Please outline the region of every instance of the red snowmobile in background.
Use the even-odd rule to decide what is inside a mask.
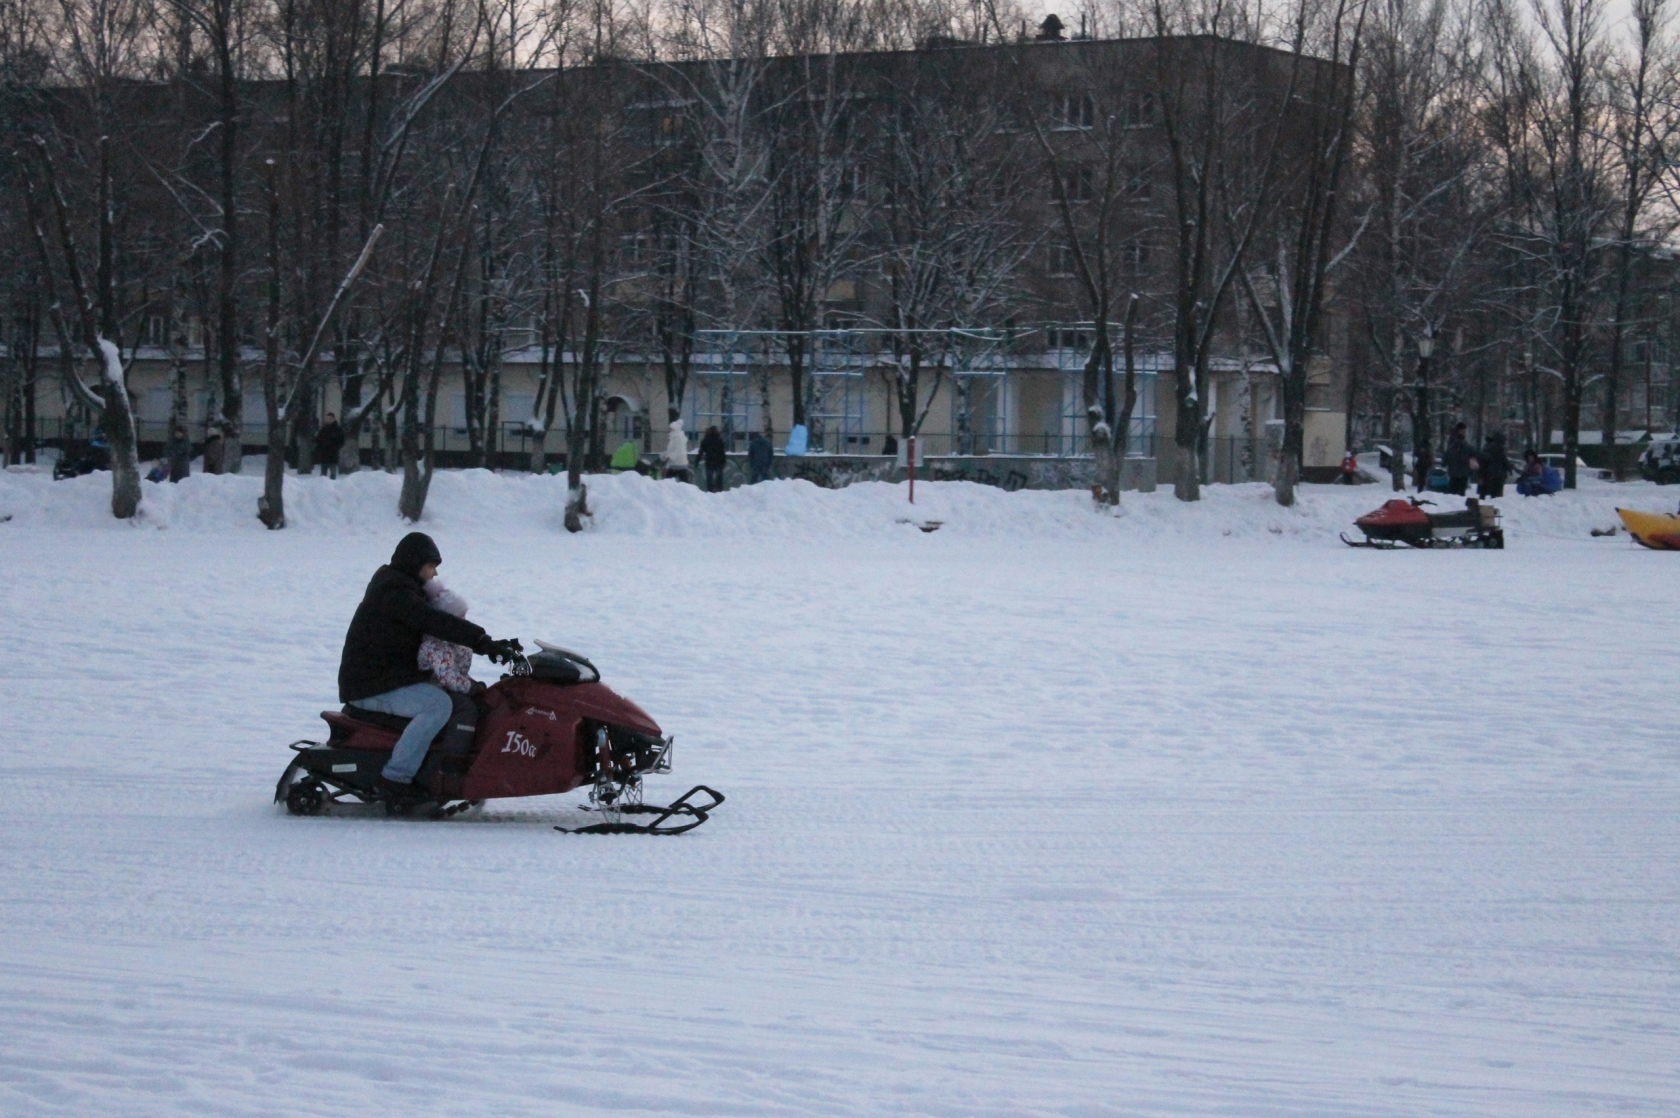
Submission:
[[[1475,498],[1469,498],[1463,511],[1426,512],[1423,506],[1433,506],[1435,502],[1410,498],[1390,500],[1377,509],[1357,519],[1355,525],[1366,536],[1363,541],[1351,540],[1345,533],[1340,538],[1350,546],[1390,549],[1406,546],[1417,548],[1473,547],[1489,549],[1503,549],[1504,540],[1499,511],[1492,506],[1483,505]]]
[[[454,815],[487,799],[550,795],[589,785],[589,807],[603,814],[601,823],[556,831],[585,834],[634,833],[662,835],[680,834],[700,826],[725,796],[699,784],[667,806],[643,804],[642,776],[670,771],[673,742],[641,708],[601,683],[599,670],[583,655],[538,641],[539,653],[515,658],[511,671],[474,701],[457,695],[455,716],[435,740],[414,782],[432,795],[418,803],[396,803],[381,797],[377,781],[408,719],[348,706],[321,713],[330,730],[327,742],[304,740],[292,743],[295,755],[277,783],[275,796],[293,815],[314,815],[339,802],[382,803],[392,815],[427,809],[434,818]],[[655,816],[645,823],[628,822],[624,816]]]

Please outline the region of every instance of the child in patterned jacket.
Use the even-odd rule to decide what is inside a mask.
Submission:
[[[427,635],[422,641],[418,655],[419,666],[431,672],[434,684],[448,692],[465,695],[475,695],[485,689],[483,684],[470,678],[470,671],[473,655],[469,648]],[[464,599],[446,588],[435,576],[425,584],[424,590],[432,606],[462,619],[466,616],[468,605]]]

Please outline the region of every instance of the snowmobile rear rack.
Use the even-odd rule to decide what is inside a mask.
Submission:
[[[576,828],[554,827],[556,831],[568,834],[627,834],[674,835],[689,832],[708,820],[710,812],[725,801],[724,795],[705,785],[697,785],[669,805],[625,804],[618,807],[612,814],[640,814],[657,816],[647,824],[630,823],[616,820]],[[711,798],[710,802],[702,804],[690,802],[691,798],[702,791]],[[667,825],[667,821],[678,817],[691,821]]]

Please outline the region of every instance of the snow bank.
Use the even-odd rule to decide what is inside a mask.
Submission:
[[[596,475],[588,479],[594,533],[628,537],[801,538],[905,535],[934,520],[946,535],[1051,539],[1111,538],[1120,543],[1166,537],[1216,540],[1237,537],[1332,541],[1360,515],[1393,496],[1385,486],[1304,486],[1296,508],[1279,508],[1266,484],[1210,485],[1200,503],[1180,503],[1169,490],[1125,494],[1119,515],[1097,512],[1084,491],[1022,491],[1013,493],[969,482],[922,482],[911,506],[905,484],[864,483],[829,491],[802,480],[776,481],[710,495],[691,485],[630,475]],[[565,477],[468,470],[440,472],[434,479],[423,523],[434,528],[502,533],[562,532]],[[1617,484],[1588,480],[1577,491],[1538,499],[1509,496],[1498,502],[1511,543],[1544,538],[1588,539],[1591,529],[1615,525],[1615,506],[1670,512],[1674,494],[1646,482]],[[404,526],[396,511],[401,477],[365,470],[339,479],[287,476],[285,498],[290,531],[386,533]],[[263,480],[257,472],[236,476],[195,475],[178,484],[146,482],[139,527],[192,532],[263,531],[255,511]],[[9,532],[37,527],[134,530],[109,516],[110,475],[98,474],[56,482],[40,467],[15,467],[0,474],[0,517],[10,516]],[[1436,496],[1441,508],[1457,507],[1459,499]]]

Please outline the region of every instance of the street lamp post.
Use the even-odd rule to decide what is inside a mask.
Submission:
[[[1414,448],[1414,460],[1418,461],[1427,453],[1430,444],[1429,367],[1435,340],[1431,328],[1426,327],[1425,331],[1416,341],[1419,358],[1416,376],[1416,401],[1413,426]],[[1419,479],[1419,489],[1425,488],[1428,477],[1424,476]]]

